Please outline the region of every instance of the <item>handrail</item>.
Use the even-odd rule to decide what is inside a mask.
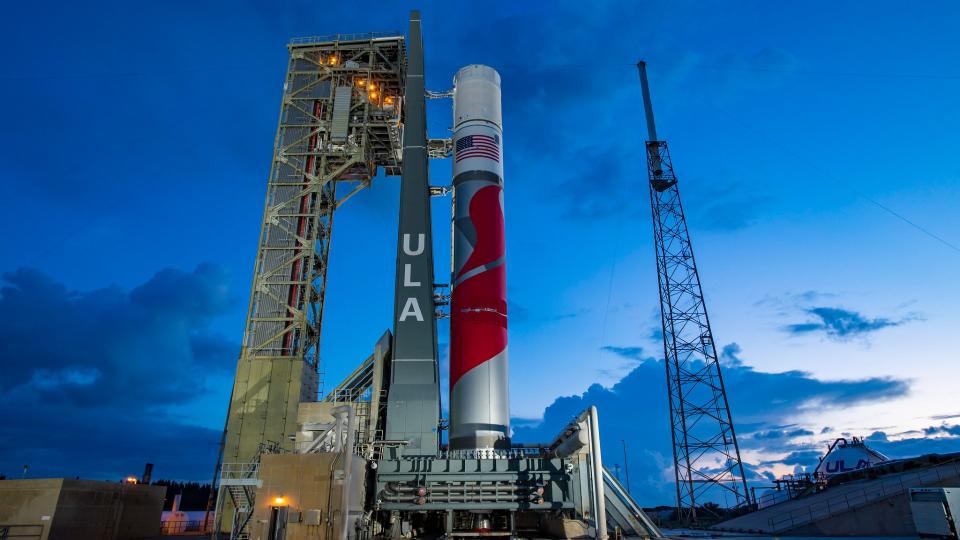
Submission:
[[[774,533],[794,528],[820,519],[824,519],[871,503],[907,492],[909,488],[927,482],[935,482],[954,476],[960,476],[960,466],[954,461],[948,461],[926,469],[897,476],[896,481],[884,480],[856,491],[849,492],[820,501],[816,501],[806,507],[796,509],[773,516],[768,519],[769,532]],[[939,471],[947,466],[952,467],[952,473],[942,477]],[[904,485],[904,479],[913,480],[909,485]]]
[[[243,462],[235,463],[230,462],[221,464],[220,480],[248,479],[255,477],[259,469],[259,463]]]
[[[213,521],[212,517],[207,519],[205,525],[203,519],[172,519],[161,522],[161,535],[177,535],[190,532],[206,532],[210,530]]]
[[[630,517],[638,521],[641,526],[646,529],[645,531],[639,530],[634,531],[643,536],[648,536],[652,538],[664,538],[661,532],[632,497],[624,488],[617,478],[604,466],[603,469],[603,476],[604,480],[613,489],[609,496],[614,497],[624,504],[630,513]]]
[[[389,38],[402,38],[403,34],[397,30],[390,32],[349,33],[343,34],[335,34],[316,36],[295,37],[290,40],[289,45],[300,45],[332,42],[355,41],[368,41],[376,39]]]

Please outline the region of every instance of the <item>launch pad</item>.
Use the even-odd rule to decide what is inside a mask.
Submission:
[[[450,92],[426,91],[419,12],[412,12],[408,34],[370,34],[298,39],[288,45],[290,57],[268,190],[247,325],[230,407],[217,483],[216,530],[236,539],[506,537],[605,538],[609,535],[659,537],[659,531],[602,464],[598,412],[593,406],[572,420],[553,441],[523,445],[510,440],[508,388],[503,149],[499,74],[491,67],[470,64],[457,72]],[[327,266],[334,214],[353,195],[369,185],[378,172],[401,177],[393,329],[378,341],[371,356],[319,402],[319,347]],[[432,198],[453,192],[453,260],[449,286],[435,280],[430,208]],[[451,396],[449,423],[441,418],[437,320],[449,316],[451,327]],[[425,100],[429,97],[453,98],[453,136],[447,140],[427,138]],[[452,186],[429,185],[428,159],[452,157]]]

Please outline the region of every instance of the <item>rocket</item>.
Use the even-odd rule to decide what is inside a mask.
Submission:
[[[500,76],[493,68],[482,65],[470,65],[461,69],[454,78],[453,173],[453,258],[450,322],[450,401],[449,448],[452,453],[469,454],[510,448],[507,340],[507,317],[503,196],[503,156]]]

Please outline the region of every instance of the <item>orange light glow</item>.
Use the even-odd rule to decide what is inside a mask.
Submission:
[[[393,99],[390,97],[388,97],[384,100],[386,104],[393,104]]]
[[[371,90],[375,90],[376,89],[376,85],[372,83],[370,83],[368,87],[370,91]]]
[[[273,501],[275,506],[286,506],[287,502],[284,496],[278,496],[273,499]]]
[[[129,477],[125,478],[124,482],[130,484],[135,484],[139,483],[137,478],[132,476],[127,476]]]
[[[369,98],[372,99],[372,100],[377,98],[377,93],[375,92],[370,92],[369,94]]]
[[[356,83],[359,86],[364,86],[365,84],[365,80],[363,79],[358,79]]]
[[[331,56],[329,59],[329,64],[332,65],[336,65],[338,60],[336,56]]]

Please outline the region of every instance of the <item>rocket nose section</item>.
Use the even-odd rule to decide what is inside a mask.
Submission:
[[[454,129],[464,123],[471,121],[484,121],[492,123],[502,129],[500,74],[490,66],[474,64],[464,67],[459,70],[453,79],[454,91]]]
[[[470,64],[460,69],[454,77],[454,85],[462,81],[467,81],[471,79],[479,79],[491,82],[499,88],[501,80],[499,73],[493,68],[489,66],[481,64]]]

